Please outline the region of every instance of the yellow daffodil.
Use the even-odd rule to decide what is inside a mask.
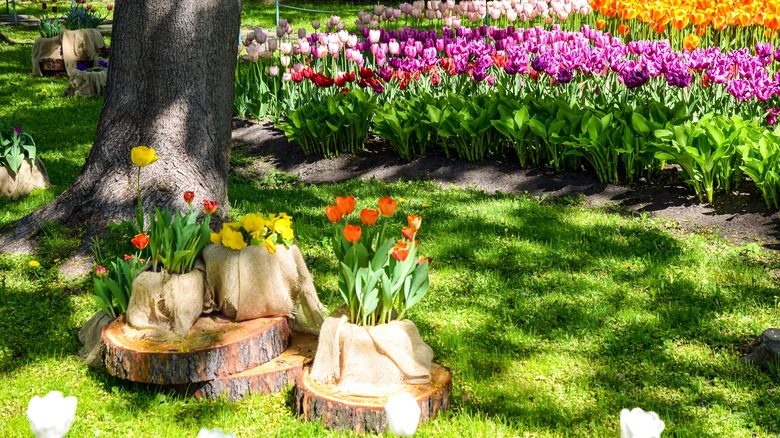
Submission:
[[[247,232],[252,233],[256,231],[261,230],[265,225],[263,217],[259,215],[253,213],[249,213],[241,218],[240,224]]]
[[[155,149],[145,146],[135,146],[131,151],[131,161],[139,167],[144,167],[158,160],[160,158],[156,154]]]
[[[40,263],[36,260],[32,260],[29,262],[29,266],[32,267],[36,268],[40,266]]]
[[[273,234],[272,236],[268,236],[263,242],[263,244],[267,249],[270,254],[274,254],[276,252],[276,248],[275,244],[273,240]]]
[[[211,234],[210,241],[215,244],[221,244],[222,238],[221,233],[217,233],[211,232]]]
[[[224,224],[221,232],[222,236],[222,245],[229,248],[236,250],[240,250],[247,246],[247,244],[244,240],[242,233],[235,231],[227,224]]]

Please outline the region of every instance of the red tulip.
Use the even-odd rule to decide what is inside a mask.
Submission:
[[[107,276],[109,271],[108,270],[108,269],[100,265],[98,265],[95,271],[95,275],[99,278],[103,278]]]
[[[194,192],[192,191],[185,191],[183,196],[186,203],[189,204],[193,201],[194,197]]]
[[[403,227],[402,230],[402,234],[406,239],[411,240],[412,240],[415,234],[415,230],[409,227]]]
[[[217,211],[218,203],[216,200],[212,200],[214,201],[204,199],[203,203],[204,207],[204,211],[208,214],[212,214],[216,212]]]
[[[340,221],[343,215],[339,210],[337,206],[336,205],[332,205],[330,206],[326,206],[325,209],[326,215],[330,221],[334,223]]]
[[[378,202],[379,211],[385,216],[391,216],[394,212],[397,206],[397,202],[389,197],[382,197]]]
[[[373,78],[375,74],[375,73],[372,69],[368,68],[362,68],[359,70],[359,74],[362,79],[368,80]]]
[[[398,261],[404,261],[408,257],[410,249],[402,240],[399,240],[395,247],[393,248],[391,256]]]
[[[345,227],[343,232],[345,237],[349,242],[354,243],[359,242],[362,232],[361,226],[348,224]]]
[[[418,261],[418,265],[423,265],[421,264],[427,263],[430,265],[432,261],[432,258],[430,257],[421,257]]]
[[[149,241],[149,237],[142,233],[135,236],[134,237],[131,241],[136,248],[140,250],[142,250],[148,245]]]
[[[377,221],[378,217],[380,213],[378,210],[363,209],[360,214],[361,221],[367,226],[374,226]]]
[[[124,260],[127,262],[129,262],[135,258],[135,255],[129,255],[125,254],[124,256]]]
[[[342,215],[347,215],[351,214],[354,210],[356,203],[354,196],[342,197],[336,196],[336,205]]]

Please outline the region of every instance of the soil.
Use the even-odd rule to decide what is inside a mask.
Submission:
[[[692,190],[686,186],[678,168],[669,166],[649,181],[641,180],[630,186],[603,185],[587,170],[559,175],[543,169],[521,169],[515,157],[499,157],[472,163],[438,154],[426,155],[408,163],[395,154],[387,143],[378,139],[369,139],[365,150],[355,155],[343,155],[330,159],[305,156],[298,146],[289,143],[283,133],[269,124],[258,124],[236,121],[233,132],[234,150],[252,159],[232,170],[254,178],[261,178],[273,169],[298,176],[300,183],[320,184],[346,181],[355,178],[391,181],[416,179],[431,180],[445,187],[474,188],[490,193],[500,192],[537,197],[579,205],[603,207],[628,215],[647,214],[664,222],[668,227],[683,233],[698,233],[718,235],[736,244],[755,242],[769,249],[780,250],[780,213],[768,210],[758,189],[748,180],[731,194],[717,194],[713,204],[700,203]]]

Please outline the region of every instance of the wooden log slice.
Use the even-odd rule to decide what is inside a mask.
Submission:
[[[309,377],[309,368],[302,373],[296,384],[295,391],[295,408],[298,415],[307,421],[320,420],[326,428],[349,430],[359,433],[371,432],[384,433],[387,423],[384,407],[388,397],[368,397],[344,395],[336,393],[336,383],[323,384],[312,381]],[[421,423],[433,418],[440,412],[449,409],[452,385],[451,374],[445,367],[434,363],[432,367],[432,382],[422,385],[403,385],[401,392],[408,392],[416,398],[421,409]]]
[[[165,385],[172,385],[208,381],[243,371],[268,362],[283,353],[289,346],[292,340],[292,323],[287,317],[262,318],[239,322],[220,316],[201,316],[183,339],[171,341],[144,339],[143,333],[127,325],[123,317],[117,318],[103,328],[102,337],[106,346],[105,363],[109,374],[132,381]]]
[[[250,394],[268,394],[277,392],[295,384],[301,373],[304,366],[312,362],[317,348],[317,336],[295,332],[293,336],[292,345],[283,353],[274,359],[257,367],[249,369],[239,373],[209,381],[180,386],[176,390],[197,398],[214,399],[224,396],[230,401],[237,401]]]
[[[63,76],[68,74],[65,67],[64,59],[60,58],[45,58],[40,61],[40,67],[42,75],[47,76]]]

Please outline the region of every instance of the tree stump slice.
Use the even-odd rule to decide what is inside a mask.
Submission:
[[[249,369],[239,373],[205,382],[191,384],[177,388],[181,392],[194,397],[212,400],[224,396],[230,401],[237,401],[250,394],[268,394],[280,391],[295,383],[300,376],[304,366],[312,362],[317,349],[317,336],[295,332],[293,338],[292,345],[283,353],[274,359],[257,367]]]
[[[108,372],[117,377],[136,382],[169,385],[203,382],[238,373],[265,363],[277,357],[289,347],[292,340],[292,323],[287,317],[262,318],[238,322],[219,316],[201,316],[182,340],[162,341],[141,338],[142,332],[129,326],[122,317],[115,319],[103,328],[102,337],[106,345],[105,362]]]
[[[43,76],[67,76],[67,72],[65,66],[64,59],[60,58],[43,58],[40,62],[40,69]]]
[[[309,377],[309,369],[305,369],[296,383],[295,392],[295,408],[298,416],[308,421],[320,420],[326,428],[349,430],[359,433],[372,432],[383,434],[388,424],[384,408],[388,397],[369,397],[342,395],[337,392],[335,383],[322,384],[312,381]],[[450,407],[452,381],[450,372],[444,367],[434,363],[431,368],[432,378],[430,383],[422,385],[402,385],[400,392],[408,392],[417,400],[421,410],[420,424],[427,421]]]

